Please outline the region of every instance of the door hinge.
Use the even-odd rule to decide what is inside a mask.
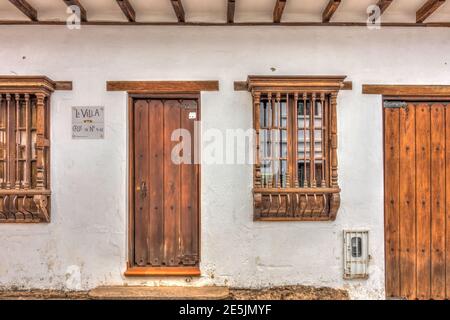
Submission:
[[[386,108],[406,108],[408,104],[404,101],[385,101],[383,105],[385,109]]]

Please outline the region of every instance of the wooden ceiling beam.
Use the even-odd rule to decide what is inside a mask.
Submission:
[[[274,8],[273,15],[273,22],[276,23],[280,23],[281,21],[282,16],[287,0],[277,0]]]
[[[338,8],[341,3],[341,0],[330,0],[328,4],[323,12],[322,17],[322,22],[327,23],[328,23]]]
[[[393,0],[379,0],[377,4],[377,5],[380,9],[380,13],[383,14],[390,5],[392,4]]]
[[[428,0],[416,13],[416,22],[418,23],[422,23],[429,17],[441,6],[445,3],[445,0]]]
[[[32,21],[38,21],[37,12],[37,10],[33,7],[25,0],[9,0],[9,2],[13,4],[15,6]]]
[[[82,22],[87,22],[87,13],[85,9],[82,5],[79,0],[63,0],[63,1],[68,7],[73,6],[77,6],[80,10],[80,18]]]
[[[171,2],[176,15],[179,23],[184,23],[185,21],[185,13],[181,0],[170,0]]]
[[[235,0],[228,0],[227,11],[227,22],[230,23],[234,23],[235,7]]]
[[[135,11],[129,1],[130,0],[116,0],[124,15],[125,15],[129,22],[135,22],[136,20],[136,15]]]

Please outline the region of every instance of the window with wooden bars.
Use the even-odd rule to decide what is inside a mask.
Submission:
[[[340,203],[337,169],[337,96],[340,89],[344,87],[344,77],[279,77],[249,76],[247,86],[253,97],[254,126],[256,131],[256,152],[254,170],[254,220],[312,220],[334,220]]]
[[[50,222],[50,155],[49,151],[50,125],[50,96],[55,88],[55,83],[44,77],[0,77],[0,223],[43,222]]]

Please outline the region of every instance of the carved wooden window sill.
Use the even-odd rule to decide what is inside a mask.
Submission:
[[[50,95],[55,90],[71,90],[71,82],[55,82],[43,76],[0,76],[0,223],[43,223],[50,222],[50,142]]]
[[[262,189],[256,188],[253,190],[254,202],[254,221],[327,221],[334,220],[340,204],[340,188],[319,188],[309,189],[303,188],[281,189]]]
[[[49,207],[49,202],[51,193],[50,190],[39,190],[35,189],[23,190],[13,190],[0,190],[0,223],[31,223],[50,222]]]
[[[254,221],[329,221],[335,219],[340,203],[340,189],[338,185],[337,162],[337,95],[340,89],[344,88],[344,76],[307,77],[301,76],[276,77],[270,76],[248,76],[247,87],[253,97],[253,110],[254,128],[256,132],[256,162],[254,166]]]

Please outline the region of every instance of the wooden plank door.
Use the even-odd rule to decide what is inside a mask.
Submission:
[[[411,299],[442,299],[450,297],[450,217],[450,105],[446,103],[412,103],[405,104],[385,104],[384,112],[385,222],[386,284],[386,297],[399,297]]]
[[[133,104],[133,176],[132,183],[134,203],[132,233],[133,248],[131,254],[131,267],[158,268],[172,268],[178,268],[198,266],[199,260],[199,165],[195,163],[194,148],[194,124],[199,117],[198,99],[170,99],[134,99]]]

